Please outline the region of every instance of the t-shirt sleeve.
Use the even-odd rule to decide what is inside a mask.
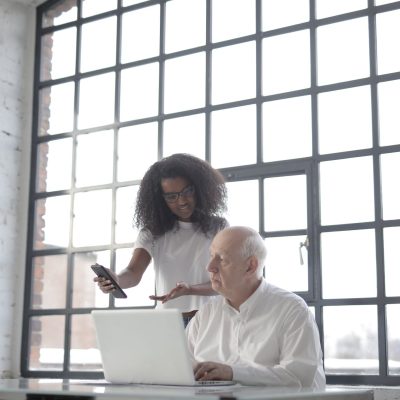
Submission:
[[[154,237],[151,232],[147,229],[141,229],[135,242],[134,246],[133,251],[138,248],[140,248],[145,249],[153,258]]]

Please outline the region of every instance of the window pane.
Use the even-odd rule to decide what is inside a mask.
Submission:
[[[72,131],[74,119],[74,82],[56,85],[40,90],[39,95],[39,110],[38,133],[40,136],[57,134]]]
[[[71,315],[71,339],[70,362],[69,370],[74,371],[102,370],[102,363],[100,353],[97,347],[96,333],[94,323],[91,314],[83,314],[79,315]]]
[[[304,292],[308,291],[308,257],[307,252],[303,252],[301,259],[299,249],[301,243],[305,241],[305,236],[288,236],[284,237],[266,238],[265,241],[268,254],[266,261],[265,274],[267,281],[277,286],[290,291],[300,292]],[[300,263],[303,259],[303,264]]]
[[[204,107],[205,103],[205,53],[202,52],[186,56],[170,59],[165,62],[165,103],[164,107],[166,113],[170,113],[190,109]]]
[[[56,79],[75,74],[76,46],[76,28],[68,28],[43,36],[41,46],[42,46],[40,72],[40,78],[42,81],[52,79]]]
[[[159,55],[160,29],[160,7],[157,5],[151,7],[147,7],[127,13],[122,15],[122,30],[121,59],[122,63],[153,57]]]
[[[49,255],[51,256],[34,257],[33,260],[32,279],[31,306],[32,309],[44,309],[65,308],[66,304],[67,267],[67,255]]]
[[[320,187],[321,221],[322,225],[336,224],[371,221],[374,219],[373,171],[372,157],[360,157],[341,160],[322,162],[320,165]]]
[[[275,231],[284,230],[303,229],[307,229],[307,180],[305,175],[296,175],[292,176],[275,177],[264,179],[264,211],[265,215],[264,220],[264,227],[266,231]]]
[[[212,0],[212,41],[217,42],[233,38],[249,35],[255,33],[255,19],[256,15],[255,6],[255,0]]]
[[[155,294],[155,277],[153,265],[152,261],[147,268],[138,286],[124,290],[127,295],[127,299],[115,299],[115,303],[116,307],[137,307],[154,306],[155,302],[148,297]],[[116,271],[119,272],[127,266],[132,256],[132,248],[122,248],[116,250]]]
[[[323,298],[353,298],[372,297],[376,296],[377,292],[375,242],[375,235],[373,230],[356,230],[352,231],[346,231],[323,233],[321,235],[322,286],[323,292]],[[353,283],[358,281],[362,276],[362,285],[356,285]]]
[[[119,188],[116,193],[116,211],[115,240],[118,243],[131,243],[135,241],[139,230],[134,225],[134,214],[136,203],[136,199],[139,186],[131,186]]]
[[[254,98],[256,94],[255,76],[256,72],[255,58],[256,54],[255,49],[255,42],[249,42],[220,48],[212,51],[212,103],[216,104],[241,100],[245,99]]]
[[[123,6],[125,7],[131,5],[138,4],[143,2],[146,0],[122,0],[123,2]]]
[[[34,241],[34,249],[47,249],[57,247],[64,247],[68,246],[69,240],[70,210],[70,196],[57,196],[43,199],[37,200],[35,206],[35,218]]]
[[[73,246],[79,246],[103,245],[110,243],[111,237],[111,190],[98,190],[96,191],[78,193],[75,195],[74,210],[73,233]]]
[[[48,8],[43,14],[42,23],[42,27],[46,27],[55,26],[70,22],[76,20],[77,16],[77,9],[75,0],[70,0],[72,1],[57,2],[51,7]]]
[[[318,120],[319,142],[319,150],[321,154],[332,153],[372,147],[371,97],[370,86],[363,86],[353,88],[323,93],[318,94]]]
[[[377,14],[376,19],[377,43],[377,65],[379,74],[383,74],[392,72],[396,72],[400,70],[400,54],[398,51],[398,39],[400,35],[400,10],[397,10],[389,12],[381,13]]]
[[[165,120],[164,125],[163,154],[164,156],[168,156],[174,153],[188,153],[205,160],[205,114],[197,114],[189,116]]]
[[[275,29],[300,23],[309,21],[309,0],[262,0],[262,27],[263,31]]]
[[[248,181],[227,182],[226,186],[228,194],[227,211],[225,217],[228,221],[230,226],[242,225],[251,227],[257,231],[259,231],[259,189],[257,180],[246,180]]]
[[[83,17],[87,17],[105,12],[115,9],[116,9],[117,5],[117,0],[82,0],[82,15]]]
[[[316,0],[316,14],[317,18],[324,18],[332,16],[346,13],[358,10],[368,8],[368,0],[349,0],[343,1],[321,0]]]
[[[370,73],[369,66],[368,21],[365,17],[342,22],[321,26],[317,28],[317,67],[318,85],[322,85],[362,78],[368,77]]]
[[[387,220],[400,218],[400,206],[399,208],[400,200],[399,180],[400,162],[400,153],[381,154],[381,175],[382,197],[382,211],[383,219]]]
[[[394,81],[382,82],[378,84],[378,89],[379,131],[379,137],[380,145],[383,146],[396,144],[400,144],[400,114],[398,111],[398,104],[400,104],[400,80],[396,80]]]
[[[211,118],[211,136],[212,158],[212,163],[215,168],[219,168],[256,163],[256,109],[254,105],[227,109],[213,112]],[[246,135],[242,134],[246,131]]]
[[[29,370],[63,370],[64,348],[64,334],[65,316],[42,316],[40,317],[32,317],[30,321],[29,334],[29,341],[30,345],[29,354]]]
[[[107,67],[115,65],[116,59],[116,17],[110,17],[93,22],[84,24],[82,26],[81,60],[80,72],[84,72]]]
[[[124,181],[141,179],[147,170],[157,159],[158,127],[158,123],[149,123],[120,128],[118,135],[118,181]]]
[[[310,87],[310,41],[309,30],[303,30],[295,32],[279,35],[263,39],[263,54],[262,58],[263,72],[263,94],[267,95],[306,88]]]
[[[109,124],[114,122],[114,109],[115,87],[115,73],[108,73],[84,79],[80,81],[79,117],[78,122],[79,129],[83,129],[98,126]]]
[[[399,284],[400,280],[400,270],[399,266],[400,254],[400,249],[399,245],[400,241],[400,227],[390,227],[388,228],[384,228],[384,253],[385,275],[385,290],[386,296],[400,296],[400,288]]]
[[[166,53],[171,53],[177,51],[204,45],[206,37],[206,0],[193,0],[189,1],[185,0],[175,0],[166,2],[165,42],[165,49]]]
[[[388,359],[389,375],[400,375],[400,338],[399,334],[400,330],[399,318],[400,312],[400,304],[392,304],[386,306],[387,317],[388,345]]]
[[[268,102],[263,104],[263,160],[267,162],[305,157],[311,156],[312,152],[311,100],[310,96],[303,96]]]
[[[67,189],[71,186],[72,168],[72,139],[68,138],[39,144],[37,157],[38,157],[36,177],[37,177],[36,186],[36,192],[48,192],[58,190]]]
[[[113,146],[114,142],[113,131],[106,131],[96,132],[77,136],[76,175],[76,186],[79,187],[104,184],[112,182],[113,172]]]
[[[376,306],[370,305],[364,305],[362,306],[346,306],[324,307],[323,312],[324,334],[324,359],[325,373],[338,375],[343,374],[360,375],[364,374],[375,375],[379,373],[378,352],[377,313]]]
[[[398,0],[375,0],[375,5],[380,5],[392,3]]]
[[[109,306],[109,295],[104,294],[93,280],[95,275],[90,266],[97,263],[106,267],[109,267],[110,263],[110,251],[102,251],[98,252],[89,252],[75,253],[73,260],[73,277],[72,300],[72,308],[82,308],[99,307],[104,308]]]
[[[141,66],[124,70],[121,73],[121,94],[120,117],[121,121],[148,117],[157,115],[158,109],[158,89],[159,67],[158,63],[152,63]]]

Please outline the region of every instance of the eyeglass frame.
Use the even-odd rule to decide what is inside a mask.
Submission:
[[[174,203],[178,201],[180,197],[186,197],[184,198],[193,197],[195,193],[195,189],[194,185],[188,185],[179,192],[172,192],[162,193],[162,195],[165,201],[170,204]]]

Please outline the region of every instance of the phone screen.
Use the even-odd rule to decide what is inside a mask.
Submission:
[[[92,265],[91,267],[98,277],[103,277],[111,281],[115,289],[110,293],[116,298],[127,298],[127,295],[109,273],[107,269],[101,265],[97,264]]]

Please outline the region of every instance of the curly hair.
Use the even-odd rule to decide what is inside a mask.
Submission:
[[[177,218],[168,207],[162,195],[161,180],[167,178],[175,178],[180,177],[189,181],[195,188],[196,206],[192,216],[192,221],[197,223],[205,234],[218,231],[226,226],[226,221],[220,214],[226,210],[226,204],[227,192],[224,178],[220,172],[215,169],[207,162],[188,154],[178,153],[162,159],[151,166],[144,175],[139,188],[134,218],[135,225],[139,228],[147,228],[155,236],[162,235],[176,227]]]

